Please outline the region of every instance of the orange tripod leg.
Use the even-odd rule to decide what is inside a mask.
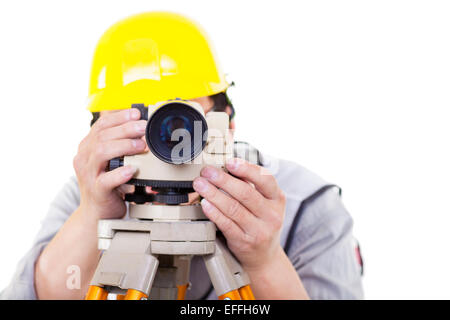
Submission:
[[[91,285],[88,290],[85,300],[105,300],[107,299],[108,293],[104,288],[96,286]]]
[[[221,300],[241,300],[241,297],[238,290],[232,290],[218,297],[220,301]]]
[[[149,297],[145,294],[137,290],[132,289],[128,289],[128,290],[125,296],[124,300],[140,300],[144,298],[148,298]]]
[[[245,285],[247,286],[244,286],[239,289],[239,293],[243,301],[244,300],[255,300],[255,298],[252,292],[250,285]]]
[[[177,285],[178,291],[177,296],[177,300],[185,300],[185,296],[187,288],[188,288],[188,284],[183,284],[185,285]]]

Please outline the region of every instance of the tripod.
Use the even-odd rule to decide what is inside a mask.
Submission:
[[[86,300],[106,300],[109,293],[117,294],[117,300],[173,299],[184,300],[189,284],[190,263],[193,256],[202,256],[210,278],[217,295],[221,300],[255,300],[250,287],[249,277],[227,247],[223,236],[217,234],[216,226],[205,217],[199,204],[184,205],[145,203],[143,187],[136,186],[135,195],[127,195],[129,200],[135,200],[136,204],[129,203],[130,220],[114,219],[100,220],[98,226],[98,246],[103,252],[86,296]],[[165,194],[160,195],[159,199],[173,199],[179,196],[172,190],[166,190]]]

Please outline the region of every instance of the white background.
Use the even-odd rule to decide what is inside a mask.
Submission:
[[[2,204],[0,230],[0,289],[7,285],[19,260],[29,248],[51,200],[73,172],[72,163],[79,142],[89,130],[90,115],[85,109],[91,60],[96,41],[111,24],[128,15],[149,10],[166,9],[187,14],[201,23],[215,43],[223,68],[237,84],[233,96],[237,111],[237,137],[250,142],[267,153],[296,161],[343,188],[344,202],[355,219],[354,232],[362,246],[366,264],[364,283],[367,298],[450,298],[450,231],[449,107],[450,97],[450,6],[444,1],[207,1],[4,1],[0,2],[0,134],[1,144],[0,159]]]

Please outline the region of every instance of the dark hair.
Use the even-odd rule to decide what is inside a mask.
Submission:
[[[227,92],[221,92],[210,96],[212,99],[214,104],[212,110],[213,111],[219,112],[223,112],[225,111],[227,106],[231,107],[230,122],[233,117],[234,117],[235,113],[235,111],[231,101],[226,93]],[[100,112],[92,112],[92,118],[90,124],[91,128],[92,127],[94,123],[98,120],[100,116]]]
[[[231,110],[230,118],[230,122],[233,117],[234,117],[235,113],[235,111],[231,101],[226,93],[227,92],[220,92],[220,93],[210,96],[214,103],[212,111],[223,112],[225,111],[227,106],[229,106]]]
[[[94,123],[98,120],[100,116],[100,112],[92,112],[92,118],[90,124],[91,128],[92,127]]]

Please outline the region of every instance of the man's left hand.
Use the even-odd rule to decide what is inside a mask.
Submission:
[[[195,179],[192,187],[204,198],[201,202],[204,213],[222,232],[226,238],[228,246],[246,270],[258,270],[278,257],[281,249],[280,242],[280,233],[283,223],[286,200],[285,195],[279,187],[274,177],[264,168],[247,162],[241,159],[234,158],[227,162],[226,167],[231,175],[222,170],[208,166],[201,171],[201,176]]]

